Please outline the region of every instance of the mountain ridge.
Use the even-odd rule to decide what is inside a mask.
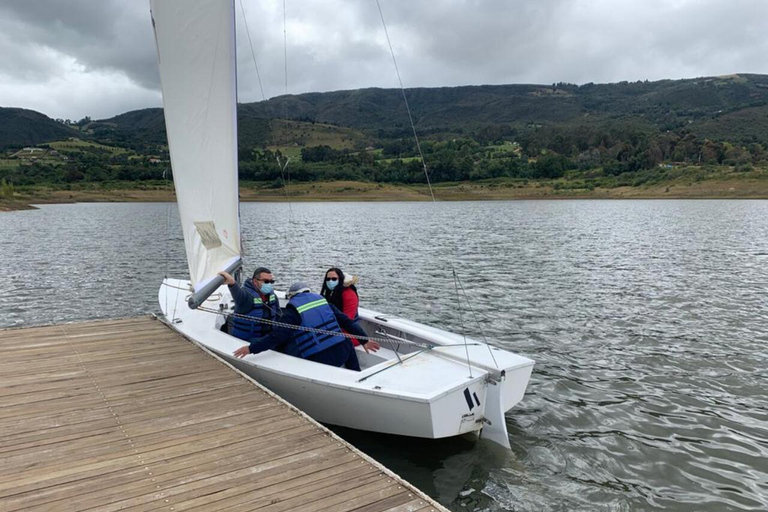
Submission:
[[[768,75],[736,74],[715,77],[601,84],[509,84],[405,89],[418,133],[461,133],[489,126],[505,126],[518,131],[546,126],[598,126],[629,125],[642,132],[673,130],[684,128],[711,138],[744,143],[768,141]],[[308,123],[322,123],[361,130],[380,138],[410,137],[411,130],[401,91],[397,89],[366,88],[360,89],[278,96],[263,102],[241,103],[238,107],[241,146],[267,145],[272,134],[269,119],[283,118]],[[78,131],[31,110],[14,108],[0,108],[0,148],[16,145],[31,145],[71,136],[109,140],[124,144],[135,140],[160,144],[165,143],[165,130],[161,107],[129,111],[107,119],[90,122]]]

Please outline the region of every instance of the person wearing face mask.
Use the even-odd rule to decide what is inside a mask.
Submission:
[[[225,279],[235,304],[234,314],[270,320],[278,320],[281,315],[281,311],[278,299],[273,290],[274,278],[270,270],[264,267],[259,267],[255,271],[251,280],[246,281],[243,286],[239,285],[231,275],[225,272],[218,273]],[[238,338],[246,340],[265,336],[272,331],[272,326],[252,319],[232,316],[229,334]]]
[[[329,268],[325,275],[321,290],[321,295],[331,304],[341,311],[353,321],[357,321],[359,317],[358,311],[359,301],[359,296],[355,284],[357,281],[357,276],[346,276],[340,268]],[[354,346],[361,345],[357,339],[351,339]]]

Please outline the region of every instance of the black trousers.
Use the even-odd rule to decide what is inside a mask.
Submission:
[[[338,367],[342,366],[348,369],[356,371],[361,371],[355,348],[349,339],[345,339],[344,341],[333,346],[327,349],[308,357],[309,360]]]

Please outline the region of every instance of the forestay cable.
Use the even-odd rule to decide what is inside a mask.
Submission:
[[[390,53],[397,76],[401,92],[403,97],[412,131],[421,161],[430,194],[433,204],[435,204],[436,200],[432,186],[426,162],[417,133],[411,110],[407,99],[407,95],[401,77],[383,13],[379,0],[375,0],[379,13]],[[458,303],[460,297],[459,292],[459,288],[460,280],[452,259],[449,262],[455,283],[456,299]],[[463,335],[466,341],[466,330],[461,313],[459,311],[460,320]],[[471,378],[471,366],[468,349],[467,347],[466,355]],[[490,354],[493,359],[494,363],[498,368],[495,358],[492,353],[490,345],[486,343]]]
[[[290,282],[291,274],[294,267],[294,247],[292,230],[294,223],[290,190],[290,172],[287,168],[291,160],[290,157],[286,157],[284,162],[280,159],[279,150],[276,150],[276,160],[279,169],[288,206],[288,228],[286,234],[286,244],[289,254],[288,277]],[[240,7],[252,58],[256,73],[262,100],[269,128],[270,135],[274,133],[274,127],[260,74],[250,33],[247,17],[244,8],[242,0],[239,0]],[[284,0],[283,5],[284,58],[285,88],[285,95],[288,91],[287,45],[286,10],[286,5]],[[284,109],[284,117],[288,116]]]
[[[379,0],[376,0],[377,7],[379,12],[383,27],[387,42],[393,62],[404,101],[407,112],[416,144],[421,160],[431,197],[433,202],[436,202],[431,183],[428,170],[426,165],[426,161],[423,154],[418,136],[416,131],[415,126],[405,90],[401,77],[387,28],[382,9],[381,8]]]

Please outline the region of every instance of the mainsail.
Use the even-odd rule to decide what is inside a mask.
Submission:
[[[234,0],[150,0],[150,4],[158,55],[166,127],[174,181],[191,282],[196,292],[208,284],[217,273],[230,267],[240,259],[240,234],[238,208],[235,28]]]

